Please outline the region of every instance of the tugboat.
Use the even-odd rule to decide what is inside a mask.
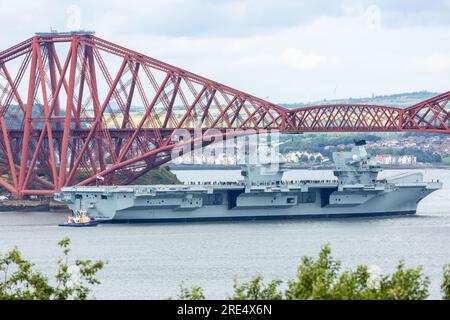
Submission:
[[[67,221],[61,224],[59,224],[59,226],[66,227],[90,227],[97,226],[98,222],[92,217],[88,215],[86,210],[81,209],[74,211],[72,214],[67,217]]]

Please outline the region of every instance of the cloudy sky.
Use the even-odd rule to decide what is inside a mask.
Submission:
[[[126,0],[34,1],[0,0],[0,18],[2,22],[0,33],[0,51],[32,36],[37,31],[78,29],[95,30],[98,36],[199,74],[278,103],[302,102],[325,99],[356,97],[424,90],[441,92],[450,90],[450,0],[408,0],[362,1],[350,0],[334,1],[316,0],[312,1],[266,0],[152,0],[148,1]]]

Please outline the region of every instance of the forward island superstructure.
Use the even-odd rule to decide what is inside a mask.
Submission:
[[[406,173],[381,179],[377,175],[383,168],[366,153],[363,140],[357,142],[350,152],[333,152],[335,180],[283,180],[284,169],[282,165],[271,171],[273,164],[247,164],[243,166],[241,174],[243,179],[235,182],[218,182],[190,183],[182,185],[89,186],[77,187],[65,187],[55,198],[66,203],[73,212],[83,210],[100,222],[167,222],[249,220],[292,218],[375,216],[415,214],[419,202],[428,195],[443,187],[440,181],[424,182],[422,173],[418,172]]]

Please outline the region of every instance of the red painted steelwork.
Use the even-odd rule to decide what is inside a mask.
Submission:
[[[131,182],[152,168],[171,160],[171,152],[176,144],[172,139],[175,129],[218,129],[211,137],[224,136],[226,129],[252,129],[256,132],[273,128],[283,133],[375,131],[411,131],[449,133],[449,92],[405,109],[372,105],[327,105],[293,109],[287,109],[256,97],[101,39],[90,34],[74,34],[37,35],[0,53],[0,186],[15,195],[49,195],[68,185],[85,185],[93,183],[97,175],[104,175],[106,183],[123,184]]]

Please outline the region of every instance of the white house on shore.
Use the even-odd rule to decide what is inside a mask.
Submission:
[[[392,155],[384,154],[373,157],[373,159],[381,163],[379,164],[386,165],[413,165],[417,163],[417,161],[416,156],[410,155]]]

